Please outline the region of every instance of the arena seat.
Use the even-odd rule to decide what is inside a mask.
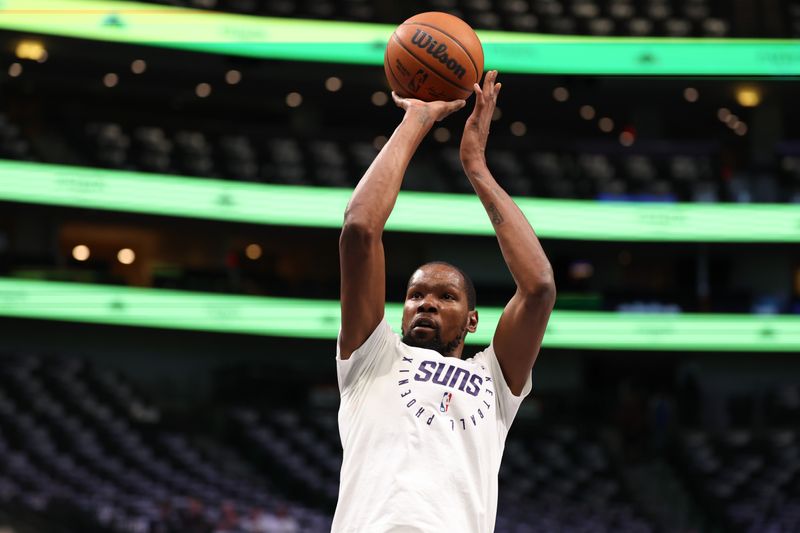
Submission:
[[[729,531],[736,533],[759,531],[796,531],[800,526],[800,506],[797,499],[800,494],[800,445],[793,430],[775,428],[756,433],[748,430],[732,430],[717,434],[698,431],[686,433],[682,439],[681,450],[687,476],[701,500],[708,502],[708,508]]]
[[[147,402],[123,379],[106,371],[99,371],[77,360],[5,355],[0,373],[0,495],[3,502],[12,502],[45,514],[52,508],[66,505],[83,514],[86,520],[104,531],[125,532],[135,531],[148,532],[152,523],[202,521],[210,530],[218,520],[222,505],[229,505],[241,516],[255,509],[268,511],[283,506],[301,527],[320,532],[326,519],[317,512],[285,499],[270,481],[259,477],[236,452],[219,443],[206,442],[201,446],[159,423],[159,410]]]

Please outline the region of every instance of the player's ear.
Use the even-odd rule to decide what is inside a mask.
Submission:
[[[477,310],[473,310],[468,312],[467,332],[472,333],[476,331],[478,323],[478,314]]]

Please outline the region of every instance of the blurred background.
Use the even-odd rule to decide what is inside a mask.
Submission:
[[[556,273],[558,301],[533,375],[534,386],[509,435],[501,473],[497,532],[787,533],[800,531],[800,87],[800,1],[782,0],[168,0],[156,2],[5,0],[0,12],[0,532],[322,532],[330,530],[341,463],[334,356],[338,317],[338,227],[349,193],[402,116],[391,103],[382,67],[383,47],[394,26],[414,13],[435,10],[457,14],[478,30],[486,49],[486,68],[498,68],[504,88],[487,150],[489,166],[536,227]],[[415,156],[386,234],[388,315],[399,330],[398,306],[409,274],[422,262],[441,258],[461,266],[474,278],[483,322],[466,351],[473,354],[488,343],[497,314],[514,290],[488,222],[460,169],[458,145],[469,107],[437,126]]]

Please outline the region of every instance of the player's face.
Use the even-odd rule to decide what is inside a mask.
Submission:
[[[469,310],[467,296],[463,279],[459,272],[445,265],[434,264],[425,266],[417,270],[412,276],[407,290],[402,322],[403,342],[409,345],[432,349],[444,355],[460,357],[466,333],[475,331],[477,324],[477,312]]]

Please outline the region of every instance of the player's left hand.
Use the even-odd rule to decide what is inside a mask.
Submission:
[[[466,122],[461,142],[460,153],[462,164],[465,166],[471,163],[485,163],[485,152],[490,126],[496,105],[497,98],[501,88],[501,84],[496,82],[498,71],[493,70],[486,73],[482,89],[476,82],[474,86],[475,98],[475,106],[472,113]]]

